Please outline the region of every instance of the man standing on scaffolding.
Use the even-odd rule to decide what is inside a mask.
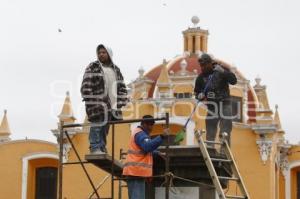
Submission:
[[[85,71],[81,88],[81,92],[83,100],[85,103],[86,112],[89,122],[98,126],[91,126],[89,135],[90,151],[93,154],[102,154],[107,153],[106,144],[106,139],[109,129],[109,125],[107,121],[119,120],[122,119],[121,107],[127,104],[127,92],[125,83],[124,83],[122,74],[120,70],[113,62],[111,49],[101,44],[96,49],[98,60],[93,62],[88,65]]]
[[[230,71],[230,67],[220,63],[212,59],[210,55],[206,54],[202,54],[198,61],[201,67],[202,73],[197,77],[194,90],[196,98],[201,101],[206,100],[207,109],[206,124],[206,139],[209,141],[215,141],[217,130],[219,125],[220,129],[220,133],[226,132],[228,135],[227,139],[230,145],[230,136],[232,129],[232,108],[230,95],[229,84],[233,85],[237,83],[237,79],[234,73]],[[208,144],[208,147],[214,148],[214,144]]]
[[[165,155],[155,150],[162,144],[164,138],[166,138],[167,134],[167,129],[160,135],[152,139],[150,138],[150,134],[152,130],[153,126],[155,122],[151,115],[146,115],[142,117],[147,120],[141,122],[141,125],[139,126],[132,132],[129,144],[129,148],[127,154],[126,159],[123,170],[123,175],[127,177],[128,193],[130,199],[145,199],[145,185],[146,179],[152,176],[153,170],[153,154],[162,155]]]

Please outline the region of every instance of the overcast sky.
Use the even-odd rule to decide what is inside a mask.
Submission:
[[[138,68],[143,67],[146,71],[161,63],[164,58],[168,60],[175,56],[183,53],[182,31],[192,25],[190,20],[193,15],[197,15],[200,19],[200,26],[210,32],[208,47],[210,53],[223,60],[234,64],[254,85],[254,79],[258,74],[262,79],[262,84],[266,84],[272,109],[278,103],[283,128],[286,132],[286,137],[293,143],[300,142],[300,137],[298,127],[300,106],[299,101],[300,96],[298,86],[300,77],[299,62],[300,43],[299,0],[254,0],[250,1],[232,0],[212,0],[208,1],[196,0],[159,0],[143,1],[139,0],[115,1],[93,0],[81,1],[71,0],[32,1],[0,0],[0,7],[0,87],[1,91],[0,102],[0,110],[7,109],[13,139],[31,138],[56,141],[49,130],[57,127],[57,116],[60,112],[66,91],[70,90],[75,116],[81,122],[84,116],[84,107],[82,103],[79,90],[84,69],[90,61],[95,60],[95,48],[101,42],[113,47],[115,63],[121,68],[127,82],[136,78],[138,74]],[[2,119],[3,111],[0,115]]]

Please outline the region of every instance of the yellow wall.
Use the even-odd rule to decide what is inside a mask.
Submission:
[[[143,104],[138,104],[136,108],[135,106],[135,109],[134,109],[137,114],[136,113],[135,118],[141,118],[145,115],[152,115],[153,117],[156,107],[154,103],[141,103]]]
[[[280,174],[279,179],[279,199],[285,199],[285,179],[281,171],[278,173],[280,173],[279,176]]]
[[[87,198],[93,191],[92,187],[90,186],[89,182],[80,165],[65,165],[64,169],[63,184],[63,193],[64,199],[78,199]],[[115,125],[115,159],[119,159],[120,151],[121,148],[127,150],[130,136],[130,128],[128,124],[124,124],[120,125]],[[78,151],[82,159],[84,160],[84,156],[90,152],[88,150],[89,146],[88,137],[88,133],[80,133],[73,137],[72,140]],[[100,169],[91,164],[85,164],[87,170],[91,177],[96,187],[108,174]],[[109,178],[103,185],[99,191],[100,197],[106,197],[106,198],[111,196],[111,182]],[[111,142],[112,136],[112,127],[110,127],[110,131],[107,137],[107,145],[108,153],[112,154]],[[69,162],[78,161],[73,150],[71,150],[69,156]],[[115,181],[114,185],[115,193],[115,199],[118,192],[118,181]],[[127,199],[127,190],[123,187],[123,197],[121,198]]]
[[[194,89],[192,85],[175,85],[173,89],[173,92],[176,93],[194,93]]]
[[[32,140],[22,140],[18,141],[12,141],[5,143],[0,143],[0,174],[1,178],[0,183],[0,188],[1,198],[5,198],[17,199],[21,198],[22,182],[22,158],[27,155],[30,154],[47,152],[48,153],[56,153],[57,151],[56,145],[52,143],[42,141]]]
[[[178,102],[174,103],[173,107],[172,108],[172,116],[189,116],[192,111],[194,107],[194,104],[190,102],[182,101],[180,102]]]
[[[258,199],[262,198],[267,199],[273,199],[272,195],[274,194],[274,189],[273,191],[271,186],[272,172],[272,164],[269,162],[265,165],[262,163],[256,143],[256,136],[250,129],[234,128],[232,134],[232,144],[231,148],[240,172],[244,181],[251,198]],[[229,189],[229,193],[233,194],[236,190],[236,186],[230,186]]]

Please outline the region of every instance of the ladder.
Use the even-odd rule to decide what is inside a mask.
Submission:
[[[217,193],[219,197],[219,199],[250,199],[249,195],[245,187],[245,185],[239,172],[235,161],[227,141],[227,133],[222,133],[222,138],[220,142],[210,141],[204,141],[202,137],[202,135],[206,132],[203,130],[199,131],[196,131],[195,134],[197,140],[199,144],[200,150],[204,159]],[[222,188],[220,181],[223,181],[221,180],[231,181],[235,181],[237,184],[242,195],[226,195],[226,194]],[[231,171],[232,175],[231,177],[219,176],[217,175],[213,162],[217,162],[220,164],[224,163],[228,163],[230,166]],[[225,154],[226,158],[227,159],[221,158],[211,158],[209,154],[207,149],[207,145],[220,145],[220,147],[221,151]]]

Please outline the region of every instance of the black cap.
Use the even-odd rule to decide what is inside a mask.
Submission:
[[[209,64],[207,63],[212,63],[213,61],[213,60],[210,55],[209,55],[205,53],[203,54],[202,54],[198,60],[198,62],[202,65]]]
[[[155,120],[154,120],[153,116],[149,115],[145,115],[141,118],[144,119],[148,119],[144,121],[141,121],[141,124],[146,123],[147,124],[154,125],[155,124]]]
[[[103,44],[99,44],[96,49],[96,53],[97,52],[101,49],[105,49],[106,50],[105,46]]]

